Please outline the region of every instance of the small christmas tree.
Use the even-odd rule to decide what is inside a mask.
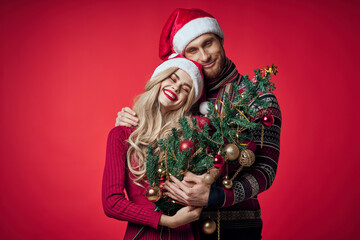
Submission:
[[[246,74],[242,81],[243,87],[241,88],[235,84],[234,89],[236,89],[233,101],[229,101],[229,97],[226,92],[223,99],[221,112],[219,112],[214,104],[206,102],[208,110],[206,116],[195,116],[190,123],[186,118],[179,119],[180,129],[172,128],[172,133],[166,138],[158,141],[158,146],[164,154],[160,160],[160,154],[155,154],[153,146],[149,146],[146,165],[147,171],[147,176],[150,186],[146,194],[147,198],[155,203],[158,208],[164,211],[179,210],[183,205],[166,196],[161,197],[161,191],[158,186],[162,181],[169,180],[170,174],[182,180],[185,172],[190,171],[198,175],[208,172],[210,168],[219,169],[223,167],[228,168],[227,164],[239,164],[240,166],[230,180],[227,173],[221,184],[227,188],[231,188],[233,180],[243,168],[251,166],[255,160],[255,155],[249,148],[252,138],[250,130],[267,126],[271,126],[273,122],[273,117],[268,114],[261,116],[256,116],[256,111],[249,105],[256,105],[267,109],[267,102],[258,98],[261,94],[274,90],[275,86],[270,80],[272,75],[276,75],[277,71],[277,67],[273,66],[255,70],[255,77],[251,81]],[[209,173],[203,180],[211,185],[216,180],[211,177]]]

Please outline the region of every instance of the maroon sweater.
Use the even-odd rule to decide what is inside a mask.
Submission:
[[[108,138],[106,156],[106,160],[103,178],[102,195],[102,199],[104,211],[107,216],[113,218],[123,221],[129,221],[124,238],[127,240],[133,238],[144,225],[145,227],[137,239],[143,239],[150,240],[160,239],[160,231],[163,239],[169,239],[169,232],[172,240],[178,240],[193,239],[193,235],[189,224],[180,227],[175,229],[170,229],[158,225],[162,213],[154,211],[155,205],[146,199],[145,194],[147,184],[143,182],[141,183],[145,188],[135,185],[132,180],[133,176],[127,166],[126,156],[128,148],[128,143],[126,142],[133,129],[125,127],[115,127],[110,132]],[[127,199],[125,195],[125,189],[128,196]]]

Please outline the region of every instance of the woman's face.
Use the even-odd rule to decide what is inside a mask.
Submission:
[[[159,93],[158,100],[161,106],[161,110],[163,114],[168,112],[177,110],[183,106],[186,102],[193,86],[193,82],[190,77],[185,71],[179,69],[170,76],[161,82],[160,92]]]

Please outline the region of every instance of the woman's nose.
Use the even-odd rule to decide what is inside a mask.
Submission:
[[[180,87],[179,84],[176,83],[172,85],[172,87],[175,92],[179,92]]]

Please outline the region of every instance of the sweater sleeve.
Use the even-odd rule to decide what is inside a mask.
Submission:
[[[267,93],[260,96],[260,98],[268,102],[267,112],[273,115],[275,121],[272,126],[264,128],[264,133],[263,146],[261,149],[261,128],[259,129],[252,130],[253,139],[256,143],[255,162],[251,167],[245,169],[237,176],[233,182],[233,188],[229,190],[224,188],[222,188],[225,194],[225,200],[222,207],[228,207],[253,197],[270,188],[270,187],[274,181],[277,169],[280,149],[280,133],[282,120],[280,108],[277,99],[273,93]],[[263,111],[262,107],[255,105],[250,105],[257,111],[259,117]]]
[[[137,224],[150,226],[151,227],[157,229],[161,214],[162,213],[153,211],[141,205],[133,203],[126,198],[124,190],[125,186],[126,162],[126,155],[128,147],[126,140],[130,134],[130,130],[125,127],[115,127],[110,132],[108,137],[106,155],[105,169],[104,169],[102,189],[102,201],[105,214],[109,217],[124,221],[128,221]]]

